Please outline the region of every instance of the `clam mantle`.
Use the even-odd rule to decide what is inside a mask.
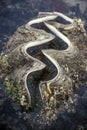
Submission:
[[[30,112],[29,108],[33,108],[33,112],[36,108],[39,110],[39,116],[40,116],[49,123],[56,119],[56,115],[58,112],[60,107],[64,102],[68,100],[70,96],[74,93],[76,93],[78,86],[87,83],[87,37],[86,32],[84,26],[84,22],[80,19],[72,19],[61,13],[57,12],[40,12],[37,17],[30,21],[25,25],[18,28],[17,30],[9,40],[4,48],[4,49],[0,56],[0,81],[7,86],[7,89],[11,95],[13,100],[19,104],[23,109],[24,107],[24,111],[28,110],[30,114]],[[61,23],[59,19],[60,16],[62,18]]]

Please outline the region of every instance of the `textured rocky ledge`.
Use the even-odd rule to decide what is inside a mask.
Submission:
[[[84,86],[87,82],[87,37],[83,21],[80,19],[72,19],[61,13],[57,12],[40,12],[37,17],[30,21],[25,26],[19,27],[12,37],[7,43],[4,49],[0,56],[0,80],[2,85],[3,83],[6,87],[6,90],[9,94],[15,104],[20,108],[18,113],[25,114],[24,118],[26,118],[26,123],[31,125],[33,129],[50,129],[55,123],[58,119],[58,116],[61,115],[60,113],[64,112],[66,108],[66,105],[69,101],[69,104],[74,103],[74,97],[78,90],[78,86]],[[77,95],[76,100],[79,99]]]

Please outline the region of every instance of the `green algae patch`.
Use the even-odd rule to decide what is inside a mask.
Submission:
[[[24,90],[21,86],[21,83],[17,81],[13,81],[12,79],[12,81],[10,80],[6,77],[5,83],[6,87],[6,89],[11,96],[13,101],[14,100],[15,101],[17,105],[21,106],[21,107],[24,111],[28,111],[30,106],[30,104],[26,93],[25,88]]]

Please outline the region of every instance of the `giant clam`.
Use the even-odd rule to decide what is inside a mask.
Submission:
[[[19,27],[12,37],[7,43],[3,51],[0,56],[0,69],[1,67],[0,78],[1,82],[7,86],[7,90],[9,91],[12,96],[12,99],[19,103],[23,109],[24,107],[24,111],[28,110],[29,114],[32,115],[29,109],[29,108],[33,108],[33,112],[38,109],[39,111],[40,112],[36,113],[32,121],[35,125],[35,120],[39,116],[42,120],[41,124],[44,120],[48,124],[54,120],[56,120],[57,113],[60,111],[60,107],[64,102],[68,100],[70,96],[74,93],[76,93],[77,88],[81,85],[87,82],[87,37],[86,32],[84,28],[84,25],[81,19],[72,19],[61,13],[57,12],[40,12],[36,18],[30,21],[25,25],[21,27]],[[66,21],[66,23],[63,23],[57,20],[58,16]],[[37,24],[40,26],[38,27],[33,24]],[[37,122],[40,123],[40,120]]]

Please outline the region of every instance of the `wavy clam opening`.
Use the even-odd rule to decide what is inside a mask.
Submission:
[[[19,98],[21,104],[23,103],[22,108],[27,106],[23,106],[26,105],[24,100],[26,95],[27,95],[28,99],[30,99],[26,103],[30,103],[28,109],[28,113],[23,113],[23,116],[27,117],[24,114],[29,115],[29,118],[25,119],[29,123],[31,123],[32,127],[37,129],[43,127],[45,128],[48,125],[50,125],[59,118],[59,115],[60,111],[64,112],[64,110],[62,106],[66,105],[65,106],[67,110],[67,104],[65,104],[70,97],[70,102],[71,108],[73,103],[71,99],[71,95],[74,94],[73,90],[73,84],[77,85],[77,83],[79,84],[83,82],[84,83],[86,82],[86,78],[87,76],[84,76],[87,69],[87,63],[86,61],[86,66],[83,60],[87,61],[85,57],[81,59],[80,54],[80,52],[78,57],[75,56],[78,55],[78,48],[81,53],[83,57],[83,52],[85,48],[82,43],[81,50],[77,45],[76,41],[73,45],[72,41],[72,37],[70,40],[67,35],[70,34],[65,35],[66,31],[67,30],[71,31],[72,27],[73,29],[74,24],[73,20],[64,15],[60,13],[54,12],[53,13],[45,12],[46,13],[40,12],[41,16],[37,17],[36,19],[32,20],[26,25],[27,29],[23,28],[21,29],[24,29],[20,32],[22,33],[21,37],[26,39],[22,39],[22,43],[19,36],[19,43],[13,36],[13,40],[7,45],[8,49],[5,58],[10,61],[11,69],[8,75],[7,69],[8,68],[4,68],[7,73],[4,73],[11,78],[13,78],[12,82],[15,82],[15,78],[16,79],[22,83],[20,84],[15,84],[22,89],[21,90],[21,94]],[[69,26],[64,24],[65,23],[58,23],[57,19],[55,19],[59,16],[63,18],[70,23]],[[38,28],[36,28],[36,25],[32,27],[31,25],[40,23],[42,22],[46,23]],[[61,29],[65,29],[65,33],[62,33]],[[69,110],[69,114],[72,110],[73,113],[73,107],[70,111],[70,107]],[[76,31],[78,31],[77,28],[79,26],[76,26]],[[31,38],[24,38],[28,36]],[[14,85],[12,89],[16,87],[15,85]],[[7,83],[10,84],[11,80]],[[83,81],[82,77],[83,79],[84,77],[85,81]],[[16,91],[19,93],[20,95],[20,91]],[[25,109],[22,111],[26,111],[26,107]],[[76,34],[76,38],[79,39],[77,36]],[[71,35],[73,37],[74,37],[72,33]],[[17,32],[16,36],[19,33]],[[65,69],[66,66],[67,72]],[[50,34],[48,33],[46,32],[50,32]],[[29,33],[29,35],[25,34]],[[63,66],[64,64],[64,68],[63,70]],[[72,83],[72,81],[74,82],[76,83]],[[45,30],[46,28],[46,31],[42,31]],[[10,86],[13,85],[12,83]],[[46,24],[47,27],[45,27]],[[77,34],[77,32],[74,33]],[[77,94],[74,95],[77,96]],[[9,62],[4,62],[7,63]],[[2,66],[4,69],[3,65]]]
[[[24,83],[24,85],[28,94],[30,102],[30,106],[32,102],[32,104],[36,105],[35,103],[36,101],[33,102],[34,99],[35,101],[36,95],[35,96],[37,89],[35,88],[39,88],[37,87],[33,87],[34,86],[38,85],[37,81],[35,84],[36,85],[30,85],[32,84],[30,80],[32,76],[31,75],[33,75],[33,84],[35,81],[35,76],[37,72],[39,76],[39,72],[40,73],[43,72],[43,74],[40,74],[40,76],[43,78],[36,78],[39,80],[44,80],[41,82],[46,83],[52,83],[59,79],[61,80],[63,76],[62,69],[59,65],[54,58],[49,56],[51,54],[52,56],[53,51],[48,54],[46,54],[50,51],[49,48],[50,44],[47,43],[55,38],[53,36],[49,34],[49,36],[45,34],[47,36],[43,37],[38,35],[38,39],[37,37],[36,41],[32,41],[29,43],[27,43],[21,47],[21,51],[25,58],[28,59],[30,59],[29,58],[33,60],[35,65],[31,67],[31,68],[28,72],[28,68],[25,69],[27,70],[24,74],[22,78]],[[58,17],[58,15],[62,16],[60,15],[62,14],[56,14],[56,13],[52,15],[48,15],[40,18],[35,19],[30,21],[26,26],[29,30],[35,31],[40,33],[41,30],[37,29],[38,28],[31,27],[31,25],[37,23],[44,22],[48,29],[49,28],[55,35],[55,27],[51,26],[50,24],[44,21],[46,21],[53,20]],[[66,55],[69,51],[72,55],[72,50],[73,46],[68,39],[68,38],[61,33],[57,31],[58,35],[58,36],[61,40],[62,38],[65,43],[61,42],[66,45],[64,47],[62,50],[60,46],[60,51],[58,51],[60,55],[61,55],[60,52],[64,51]],[[45,51],[43,51],[43,53],[45,56],[45,58],[41,58],[43,57],[41,53],[41,55],[39,55],[42,49],[48,49]],[[63,14],[62,17],[70,22],[73,21],[67,17],[66,18]],[[58,44],[53,46],[56,46],[51,49],[56,48],[56,52],[57,50],[57,48],[61,45],[57,46]],[[29,91],[28,88],[27,84],[32,87]],[[45,67],[43,63],[45,63],[47,66],[45,70],[44,67]],[[38,52],[38,54],[36,54],[34,50],[36,50],[36,53]],[[52,31],[50,28],[52,27],[53,29]],[[30,82],[28,82],[27,79],[29,79]],[[34,53],[36,56],[34,58]],[[50,65],[50,71],[46,71],[49,70]],[[52,46],[54,45],[51,42]],[[40,57],[39,59],[38,61],[38,57]],[[63,55],[61,56],[62,58],[63,56]],[[71,51],[70,49],[71,46]],[[50,25],[51,27],[49,27]],[[61,46],[63,46],[62,44]],[[45,72],[45,76],[44,74]],[[25,82],[27,81],[27,83]],[[54,51],[55,53],[55,50]],[[29,76],[30,75],[30,78]]]
[[[35,59],[38,59],[44,63],[48,66],[45,67],[45,69],[43,69],[43,71],[41,70],[41,72],[38,71],[37,69],[37,72],[33,72],[31,74],[28,75],[28,79],[27,82],[29,86],[32,86],[30,90],[31,92],[30,92],[31,93],[31,97],[33,100],[30,101],[34,101],[34,104],[35,104],[35,101],[34,100],[35,100],[36,97],[36,94],[38,89],[38,90],[39,93],[39,90],[38,87],[41,80],[44,80],[42,81],[44,83],[46,82],[47,83],[47,82],[52,82],[52,79],[54,81],[53,79],[55,79],[58,78],[59,73],[58,70],[60,70],[60,72],[61,73],[59,77],[60,77],[60,79],[62,79],[62,76],[61,75],[63,74],[61,72],[63,71],[60,69],[60,67],[58,67],[58,63],[57,64],[55,60],[52,60],[52,58],[47,58],[42,55],[41,52],[42,49],[47,49],[48,52],[49,52],[49,49],[53,48],[52,49],[55,49],[56,48],[56,50],[60,48],[57,48],[57,46],[58,44],[56,45],[56,44],[52,44],[52,40],[51,43],[48,42],[49,43],[43,44],[43,45],[39,45],[38,47],[36,46],[27,49],[27,53],[33,57],[35,57]],[[40,96],[40,93],[38,97],[38,94],[37,93],[38,100],[41,99],[39,97]],[[64,37],[65,38],[65,41],[64,42],[69,40],[66,37]],[[29,78],[33,76],[33,80],[32,81],[30,81],[32,78]],[[47,55],[44,53],[47,57],[50,57],[48,56],[50,53]],[[49,70],[49,65],[51,69],[50,69],[50,71],[48,71]],[[46,52],[46,51],[43,51],[43,52]],[[30,85],[30,82],[31,82],[31,85]],[[28,80],[30,81],[29,83]],[[53,45],[51,46],[51,44]],[[62,50],[61,48],[60,50]],[[66,50],[65,48],[64,50]],[[61,36],[61,35],[58,35]],[[53,62],[55,62],[53,63]],[[42,77],[40,78],[40,77]],[[55,77],[57,77],[55,78]],[[32,83],[34,83],[32,84]],[[28,87],[28,88],[30,88]],[[42,92],[40,91],[40,92]],[[66,43],[65,43],[66,44]],[[68,45],[67,45],[68,46]],[[67,52],[66,52],[67,53]],[[41,74],[40,73],[41,73]],[[40,74],[40,75],[39,74]],[[37,76],[38,75],[38,76]],[[57,79],[58,80],[58,79]],[[37,81],[36,80],[37,80]],[[36,89],[37,89],[37,90]],[[37,100],[37,99],[36,99]],[[36,102],[37,102],[37,101]],[[39,102],[40,102],[40,101]]]
[[[47,58],[45,57],[41,51],[43,49],[50,48],[51,43],[47,42],[49,43],[43,44],[45,45],[40,45],[37,47],[32,47],[27,49],[27,53],[36,59],[40,60],[41,61],[46,64],[46,67],[42,70],[39,71],[38,69],[36,72],[32,72],[32,73],[28,75],[27,82],[29,90],[31,94],[31,101],[33,105],[41,107],[39,106],[43,105],[40,103],[42,103],[41,98],[41,94],[39,90],[39,86],[40,82],[47,81],[53,79],[57,74],[57,69],[53,63]]]
[[[17,56],[18,60],[17,58],[18,65],[17,63],[16,68],[18,70],[15,70],[14,62],[11,64],[14,70],[15,74],[13,73],[13,79],[15,76],[16,80],[18,77],[19,81],[21,81],[22,85],[26,90],[28,97],[29,102],[31,107],[31,101],[33,105],[34,104],[36,104],[32,102],[35,100],[36,96],[39,98],[37,99],[42,99],[38,97],[40,96],[40,94],[37,96],[36,93],[38,93],[39,89],[35,89],[40,87],[33,87],[35,86],[39,86],[39,84],[42,85],[38,82],[42,81],[42,82],[47,84],[50,83],[50,84],[54,82],[63,76],[62,70],[58,63],[59,63],[59,59],[61,61],[67,58],[72,58],[76,56],[78,52],[77,49],[65,35],[61,33],[61,29],[70,29],[73,27],[74,21],[70,18],[60,13],[54,12],[53,13],[45,12],[46,13],[41,12],[36,19],[29,21],[29,23],[25,25],[26,29],[25,33],[26,32],[29,32],[29,34],[32,38],[26,42],[24,44],[23,42],[14,49],[12,51],[9,55],[11,55],[11,59],[13,54],[14,59],[15,61]],[[59,17],[68,22],[64,23],[66,22],[59,23]],[[18,69],[17,66],[21,63],[21,67],[20,65]],[[9,47],[8,50],[10,50]],[[36,25],[38,24],[39,26]],[[15,46],[14,44],[13,47]],[[40,51],[43,50],[45,51]],[[56,39],[55,37],[56,35]],[[20,59],[20,63],[19,62]],[[24,61],[25,59],[25,63]],[[60,71],[60,75],[59,73]],[[29,85],[29,89],[28,87]]]

